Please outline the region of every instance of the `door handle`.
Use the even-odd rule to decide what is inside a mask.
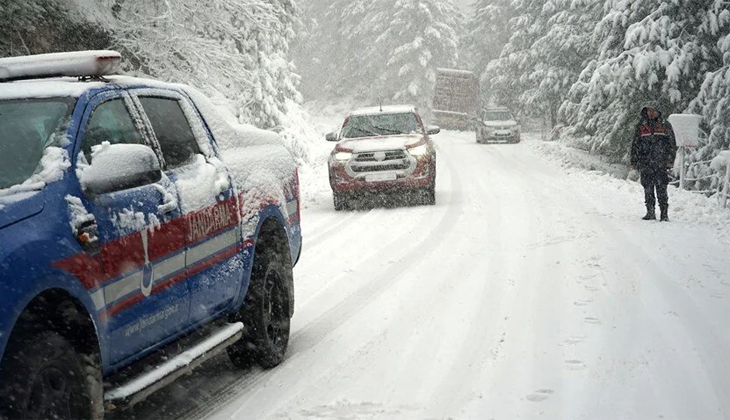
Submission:
[[[176,210],[178,206],[177,205],[177,200],[171,193],[166,193],[163,197],[163,203],[160,205],[158,205],[158,210],[161,214],[165,214],[170,213]]]
[[[97,254],[101,249],[101,245],[98,236],[98,227],[95,218],[92,218],[83,222],[75,227],[75,236],[84,251],[90,254]]]
[[[153,184],[162,196],[162,204],[158,205],[158,211],[162,214],[166,214],[170,213],[174,211],[178,208],[178,203],[177,199],[174,194],[169,191],[158,184]]]

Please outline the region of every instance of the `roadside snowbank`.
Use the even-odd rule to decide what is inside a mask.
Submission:
[[[334,143],[325,141],[325,134],[338,130],[348,112],[360,106],[355,104],[353,100],[346,100],[340,103],[331,103],[309,102],[303,106],[301,115],[306,115],[308,128],[308,160],[306,164],[300,167],[301,199],[302,208],[316,207],[322,201],[331,201],[331,189],[329,185],[329,177],[327,165],[327,161],[330,153],[334,147]]]
[[[569,168],[577,168],[592,171],[599,171],[613,176],[620,179],[632,178],[631,170],[625,165],[618,163],[610,163],[602,156],[591,154],[587,151],[573,146],[569,143],[550,141],[538,141],[529,144],[535,149],[543,155],[550,156],[564,167]],[[579,142],[574,144],[580,144]]]
[[[581,179],[576,185],[587,185],[591,188],[582,192],[595,200],[606,213],[629,219],[639,217],[643,212],[643,187],[636,181],[627,179],[628,169],[624,165],[604,163],[599,158],[557,142],[546,142],[535,140],[527,142],[532,150],[561,165],[570,176]],[[716,231],[720,239],[726,243],[730,243],[730,209],[722,209],[714,197],[708,198],[702,195],[669,186],[670,206],[670,221],[675,222],[708,227]]]
[[[724,173],[725,169],[730,165],[730,151],[721,151],[717,157],[712,160],[711,164],[711,168],[717,172]]]

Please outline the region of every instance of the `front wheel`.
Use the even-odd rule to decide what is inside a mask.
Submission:
[[[425,205],[435,205],[436,203],[435,183],[433,183],[423,191],[423,201]]]
[[[101,382],[101,371],[98,357],[78,353],[69,341],[55,332],[42,332],[17,342],[11,343],[4,357],[0,390],[0,417],[30,419],[103,419],[103,388]]]
[[[333,201],[334,207],[336,211],[341,211],[347,209],[348,205],[348,201],[345,195],[346,194],[335,192],[337,191],[333,191]]]
[[[288,345],[290,330],[290,305],[287,287],[293,277],[291,260],[283,252],[277,252],[276,246],[268,246],[256,252],[249,289],[240,314],[245,327],[244,338],[228,347],[228,354],[233,364],[239,367],[250,367],[253,361],[265,368],[273,368],[283,361]],[[257,244],[258,248],[264,244]]]

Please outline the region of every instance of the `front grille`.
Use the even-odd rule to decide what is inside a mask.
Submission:
[[[385,158],[381,161],[383,162],[395,160],[401,160],[406,158],[405,151],[401,150],[390,150],[392,151],[376,152],[370,152],[360,153],[356,155],[355,160],[357,162],[379,162],[375,157],[376,153],[385,153]]]
[[[410,167],[410,162],[404,150],[391,150],[387,151],[369,152],[357,153],[350,166],[351,172],[358,173],[384,171],[406,170]],[[378,160],[378,157],[383,158]]]
[[[405,163],[401,163],[385,164],[377,165],[359,166],[353,165],[351,169],[353,172],[357,173],[372,172],[383,171],[404,170],[408,169],[409,165],[406,161]]]

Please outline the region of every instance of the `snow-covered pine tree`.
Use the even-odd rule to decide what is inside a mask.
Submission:
[[[81,10],[77,10],[74,4],[52,0],[1,0],[0,5],[0,57],[86,49],[106,49],[111,41],[108,33],[97,24],[86,20]]]
[[[513,34],[499,59],[492,64],[485,78],[492,82],[496,100],[525,110],[529,114],[547,118],[553,126],[557,123],[558,111],[588,59],[595,51],[591,38],[592,31],[601,14],[601,5],[589,0],[551,0],[536,2],[518,0],[513,3],[519,16],[511,21]]]
[[[223,94],[234,103],[240,121],[266,128],[279,126],[284,119],[288,100],[299,100],[297,85],[298,79],[287,57],[289,40],[293,37],[293,25],[296,18],[296,8],[291,0],[214,0],[203,3],[196,0],[180,0],[173,2],[153,0],[142,2],[118,2],[116,12],[118,26],[115,36],[116,44],[134,58],[134,62],[142,72],[164,80],[183,81],[202,89],[212,96]]]
[[[721,32],[707,32],[703,27],[709,8],[721,3],[716,0],[675,0],[670,2],[661,0],[647,0],[639,2],[628,2],[624,0],[607,0],[604,5],[605,15],[596,28],[594,36],[599,46],[597,58],[588,64],[571,90],[571,100],[562,107],[576,134],[585,135],[592,150],[617,158],[625,158],[642,103],[650,100],[659,102],[665,114],[683,111],[695,96],[707,72],[717,69],[722,59],[717,43]]]
[[[509,22],[513,15],[511,0],[477,0],[471,6],[473,11],[468,21],[467,28],[468,33],[464,42],[466,53],[464,59],[468,61],[473,72],[478,75],[483,74],[490,62],[498,58],[504,46],[510,39]],[[482,86],[486,94],[488,90],[487,86]]]
[[[600,4],[592,0],[552,0],[544,3],[541,18],[546,20],[546,31],[543,37],[537,40],[532,47],[535,52],[532,56],[533,68],[528,77],[528,88],[522,95],[520,99],[531,108],[542,110],[544,115],[549,118],[551,126],[558,124],[558,110],[567,97],[571,86],[578,78],[588,59],[595,55],[595,46],[591,36],[596,21],[600,19],[602,10]]]
[[[463,16],[453,5],[451,0],[397,0],[390,8],[385,30],[372,42],[370,56],[379,55],[378,59],[385,59],[384,64],[380,69],[374,93],[401,103],[413,103],[423,108],[429,108],[433,97],[433,91],[436,79],[436,68],[441,67],[456,67],[459,63],[459,32],[463,25]]]
[[[491,102],[508,106],[514,110],[522,111],[527,108],[519,97],[530,88],[529,75],[534,67],[533,56],[537,53],[533,49],[533,44],[545,35],[546,30],[545,26],[546,22],[542,15],[544,0],[513,0],[511,4],[514,16],[509,22],[510,39],[504,46],[498,59],[491,61],[481,78],[483,87],[487,85]]]
[[[316,21],[313,39],[319,41],[318,48],[321,53],[316,55],[322,83],[318,88],[326,92],[325,96],[347,96],[356,97],[363,101],[374,102],[379,100],[417,103],[426,108],[430,105],[436,68],[457,65],[459,42],[459,32],[463,26],[463,17],[454,7],[451,0],[384,0],[336,0],[331,3],[322,16],[308,16]],[[320,5],[307,10],[316,10]]]
[[[348,96],[360,97],[368,100],[378,99],[376,83],[386,63],[386,51],[378,51],[373,46],[375,41],[386,29],[387,21],[390,17],[392,3],[381,0],[341,0],[333,3],[328,10],[327,17],[335,23],[335,27],[330,29],[329,35],[331,44],[336,52],[332,59],[334,65],[332,86],[337,94]]]
[[[704,126],[708,133],[707,143],[701,147],[689,156],[688,163],[704,162],[713,158],[722,150],[730,150],[730,8],[721,0],[716,0],[713,6],[708,9],[700,32],[706,34],[711,39],[718,35],[717,47],[723,58],[722,67],[712,72],[707,74],[696,99],[691,104],[688,111],[704,115]],[[711,172],[709,165],[691,165],[688,174],[688,178],[699,179]],[[716,186],[701,182],[694,185],[698,190]]]

